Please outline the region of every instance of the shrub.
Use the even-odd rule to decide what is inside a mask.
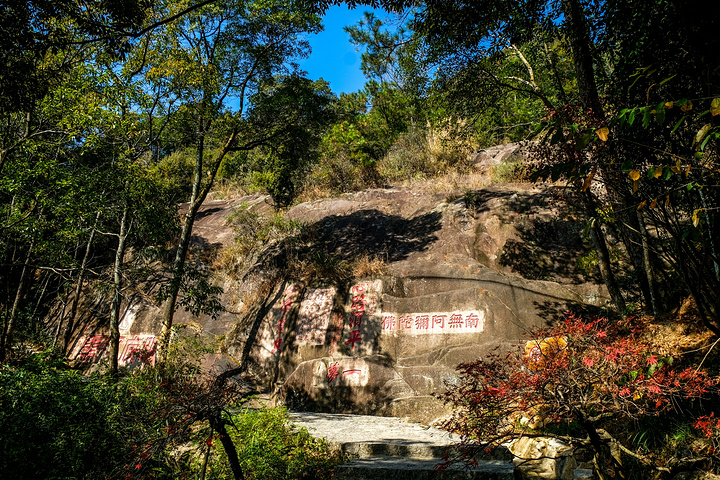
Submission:
[[[85,377],[69,369],[63,361],[48,352],[31,356],[18,366],[0,365],[0,474],[0,478],[26,479],[77,478],[91,479],[112,477],[133,456],[132,447],[133,439],[143,438],[146,433],[154,430],[146,414],[153,403],[149,396],[133,396],[125,384],[115,384],[100,376]],[[162,469],[158,468],[156,478],[162,478]],[[143,388],[144,393],[150,393],[152,389]]]
[[[570,314],[563,323],[537,332],[524,348],[502,357],[497,355],[458,366],[459,382],[449,388],[443,397],[457,409],[446,425],[466,437],[466,455],[471,455],[481,439],[489,449],[519,436],[538,434],[556,436],[576,446],[590,446],[595,450],[598,467],[605,476],[621,475],[631,462],[646,470],[662,469],[674,464],[692,462],[693,458],[677,459],[659,451],[649,454],[638,448],[634,451],[628,448],[638,436],[642,425],[653,425],[657,433],[672,424],[692,424],[694,418],[709,414],[701,411],[718,398],[719,378],[691,365],[676,365],[673,358],[657,354],[651,346],[640,340],[646,325],[634,318],[614,323],[601,319],[587,321]]]
[[[263,408],[256,410],[244,409],[232,416],[233,428],[228,431],[237,448],[244,473],[248,479],[265,479],[284,480],[318,478],[329,478],[333,467],[342,461],[341,455],[332,452],[325,441],[316,439],[310,436],[306,429],[298,429],[288,424],[289,420],[286,409],[281,408]],[[223,450],[218,448],[210,464],[207,479],[232,479]]]

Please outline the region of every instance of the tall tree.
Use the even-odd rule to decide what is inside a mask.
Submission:
[[[318,31],[321,27],[320,18],[296,7],[296,2],[282,0],[273,2],[259,1],[225,1],[205,7],[185,16],[178,22],[168,26],[162,40],[162,47],[153,52],[155,66],[148,74],[153,79],[175,82],[180,86],[184,100],[183,108],[190,112],[194,128],[195,170],[187,212],[183,216],[182,229],[174,258],[163,316],[163,325],[159,348],[162,354],[167,347],[185,271],[187,254],[195,216],[211,188],[223,160],[228,153],[241,150],[250,150],[279,134],[277,130],[257,130],[249,120],[246,105],[247,98],[257,90],[260,81],[286,69],[290,60],[307,53],[309,46],[300,37],[301,33]],[[219,114],[231,101],[237,102],[231,113],[218,122]],[[172,3],[167,8],[183,8]]]

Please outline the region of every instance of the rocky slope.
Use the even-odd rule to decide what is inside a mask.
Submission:
[[[207,368],[222,369],[235,364],[246,354],[260,387],[274,394],[276,399],[298,409],[394,415],[429,422],[445,413],[444,406],[433,397],[448,382],[454,382],[456,364],[485,355],[497,347],[506,349],[531,330],[559,318],[564,310],[607,306],[606,290],[578,269],[578,260],[589,253],[581,238],[582,223],[578,213],[562,200],[559,188],[526,184],[494,184],[481,188],[475,183],[458,184],[452,193],[435,193],[438,185],[376,189],[300,204],[286,212],[285,218],[307,224],[304,246],[297,247],[296,261],[305,261],[318,252],[338,262],[367,258],[384,263],[379,273],[365,278],[271,277],[266,263],[272,258],[275,273],[291,260],[277,253],[277,244],[265,245],[251,266],[234,280],[225,275],[224,311],[217,318],[195,317],[180,310],[175,320],[210,338],[221,338],[222,349],[204,361]],[[237,199],[207,202],[200,211],[194,232],[196,248],[208,252],[208,257],[233,242],[235,230],[225,221],[237,207],[271,215],[265,196],[250,196]],[[123,362],[132,364],[143,350],[152,358],[153,339],[160,329],[159,308],[137,295],[128,301],[123,320]],[[79,337],[75,348],[78,361],[92,362],[102,358],[102,329]],[[494,157],[477,160],[491,166]]]

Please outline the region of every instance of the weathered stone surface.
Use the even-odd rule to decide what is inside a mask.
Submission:
[[[215,369],[235,365],[249,352],[250,370],[261,386],[295,408],[400,415],[427,423],[448,413],[434,396],[456,380],[455,366],[517,343],[524,333],[553,321],[569,308],[605,307],[608,296],[597,282],[587,282],[576,269],[577,259],[589,251],[581,241],[576,213],[558,201],[554,188],[528,185],[496,185],[459,195],[423,193],[407,188],[377,189],[296,205],[286,214],[287,218],[312,224],[313,243],[328,255],[348,262],[364,255],[385,260],[387,274],[340,284],[315,279],[310,285],[285,278],[267,293],[256,293],[264,280],[261,265],[240,280],[225,279],[222,301],[227,309],[215,318],[193,316],[181,309],[176,313],[175,325],[186,325],[186,331],[213,338],[223,337],[224,350],[204,363]],[[224,222],[238,205],[249,206],[258,213],[270,209],[265,197],[255,195],[239,199],[207,202],[198,215],[193,239],[196,250],[210,253],[233,241],[234,229]],[[160,332],[160,309],[141,295],[129,296],[122,322],[129,336],[154,336]],[[251,297],[267,304],[254,309]],[[107,335],[98,329],[85,335]]]
[[[548,438],[538,438],[522,437],[512,442],[509,446],[510,450],[516,457],[515,462],[522,477],[527,480],[536,479],[563,480],[572,480],[578,463],[572,455],[572,448],[556,439]]]

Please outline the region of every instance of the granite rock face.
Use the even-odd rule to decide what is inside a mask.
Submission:
[[[317,278],[308,283],[284,277],[268,285],[261,265],[238,280],[224,278],[223,312],[215,318],[178,311],[175,322],[205,337],[222,339],[223,349],[205,360],[205,368],[219,370],[234,366],[247,355],[251,371],[261,388],[274,393],[277,400],[297,409],[399,416],[428,423],[448,413],[434,396],[456,380],[455,366],[517,343],[525,333],[559,319],[564,311],[606,306],[608,299],[604,287],[577,266],[590,249],[581,240],[582,223],[578,213],[560,199],[562,191],[553,187],[515,184],[469,189],[457,194],[438,194],[410,188],[375,189],[297,205],[286,214],[286,218],[311,225],[314,244],[334,258],[349,260],[363,256],[384,261],[385,274],[342,282]],[[234,230],[225,221],[235,208],[250,208],[259,213],[272,211],[265,197],[255,195],[233,200],[206,202],[198,214],[193,247],[209,255],[233,242]],[[122,326],[128,339],[141,339],[144,344],[127,348],[131,358],[152,361],[152,337],[160,333],[160,308],[139,295],[128,297]],[[100,328],[77,338],[76,350],[85,362],[103,358],[101,341],[94,348],[90,339],[106,335]]]

